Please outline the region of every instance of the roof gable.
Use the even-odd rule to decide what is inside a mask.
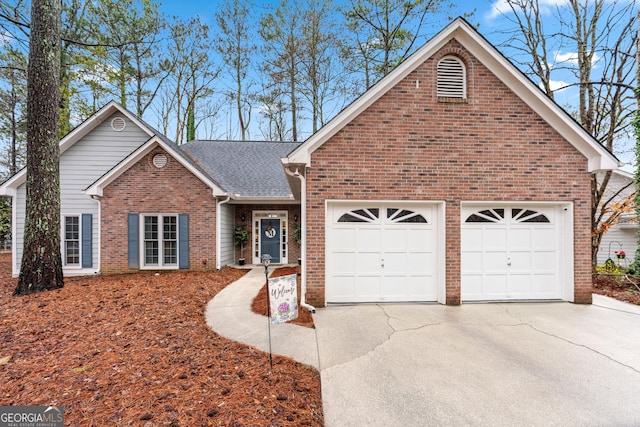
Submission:
[[[193,174],[212,190],[213,196],[225,196],[227,193],[204,171],[195,164],[181,151],[179,147],[161,135],[155,135],[91,185],[84,192],[88,195],[102,197],[104,188],[114,181],[123,173],[143,158],[155,148],[159,147],[166,151],[184,167]]]
[[[94,130],[107,119],[117,113],[127,118],[142,130],[146,134],[150,137],[155,133],[151,127],[116,102],[111,101],[75,128],[59,141],[59,147],[61,156],[70,148],[80,141],[87,135]],[[16,189],[26,181],[26,166],[0,185],[0,195],[13,195]]]
[[[304,165],[311,166],[311,154],[347,125],[447,44],[452,39],[456,40],[480,62],[508,87],[534,111],[584,156],[588,159],[588,171],[616,169],[621,164],[613,155],[520,71],[462,18],[458,18],[450,24],[389,74],[371,88],[296,149],[282,162],[286,165]]]

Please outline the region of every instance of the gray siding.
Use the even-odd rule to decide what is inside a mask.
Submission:
[[[99,265],[99,235],[100,222],[99,203],[84,194],[83,190],[115,166],[127,156],[149,139],[148,135],[129,119],[119,113],[115,113],[78,141],[61,155],[60,164],[61,215],[80,215],[84,213],[93,214],[92,247],[93,269],[97,269]],[[23,249],[23,239],[25,208],[25,183],[18,188],[17,206],[16,251],[18,271]],[[119,132],[112,129],[111,120],[118,115],[126,121],[125,129]]]
[[[220,248],[220,266],[231,265],[235,263],[234,256],[234,243],[233,239],[234,221],[235,208],[232,206],[227,204],[220,205],[217,214],[220,215],[221,225]]]
[[[622,250],[626,253],[626,261],[621,261],[621,265],[627,265],[633,261],[637,245],[636,234],[638,230],[638,226],[628,225],[624,226],[618,225],[614,225],[603,235],[600,246],[598,251],[597,260],[598,265],[603,264],[609,258],[617,262],[615,252]]]

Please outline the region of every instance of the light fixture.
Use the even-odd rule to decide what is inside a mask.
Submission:
[[[242,213],[240,217],[240,218],[242,222],[246,222],[246,217],[245,213]]]
[[[262,263],[265,267],[266,268],[270,265],[271,259],[272,258],[270,254],[263,254],[261,257],[261,261]]]
[[[294,222],[295,222],[297,223],[299,218],[298,214],[294,214]]]

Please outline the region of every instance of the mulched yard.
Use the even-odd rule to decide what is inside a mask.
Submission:
[[[593,292],[599,294],[607,296],[636,305],[640,305],[640,278],[624,275],[596,274],[593,281],[594,287]]]
[[[276,355],[270,372],[268,354],[221,337],[208,328],[204,320],[204,306],[215,294],[244,274],[241,270],[225,268],[218,272],[169,272],[68,278],[63,289],[29,296],[13,297],[16,280],[10,277],[10,254],[0,254],[0,406],[19,405],[64,405],[66,426],[302,426],[322,426],[323,422],[319,372],[315,369]]]

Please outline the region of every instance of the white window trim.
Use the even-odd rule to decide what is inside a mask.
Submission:
[[[262,219],[267,219],[271,218],[280,220],[280,245],[279,249],[281,256],[278,265],[283,265],[288,264],[289,249],[288,238],[289,240],[288,229],[286,233],[287,244],[283,246],[283,230],[290,226],[288,218],[288,211],[284,210],[254,210],[252,214],[250,247],[253,260],[253,264],[261,264],[261,260],[260,256],[256,256],[256,243],[260,249],[262,242],[262,237],[259,231],[259,225],[257,231],[255,225],[256,221],[260,221]]]
[[[139,216],[139,246],[140,270],[178,270],[180,263],[180,254],[179,217],[179,213],[141,213]],[[159,264],[146,265],[145,248],[145,229],[144,218],[146,217],[157,217],[159,220],[158,224],[159,228],[158,233],[159,252],[158,256]],[[176,263],[165,265],[164,262],[164,254],[162,253],[163,231],[162,229],[164,217],[176,217],[176,240],[177,246]]]
[[[63,269],[69,269],[78,270],[83,268],[82,265],[82,238],[83,234],[82,225],[82,214],[63,214],[61,224],[61,253],[63,264]],[[79,234],[78,238],[79,248],[79,262],[76,264],[67,264],[66,247],[67,240],[66,237],[66,218],[74,217],[78,218],[78,228]]]

